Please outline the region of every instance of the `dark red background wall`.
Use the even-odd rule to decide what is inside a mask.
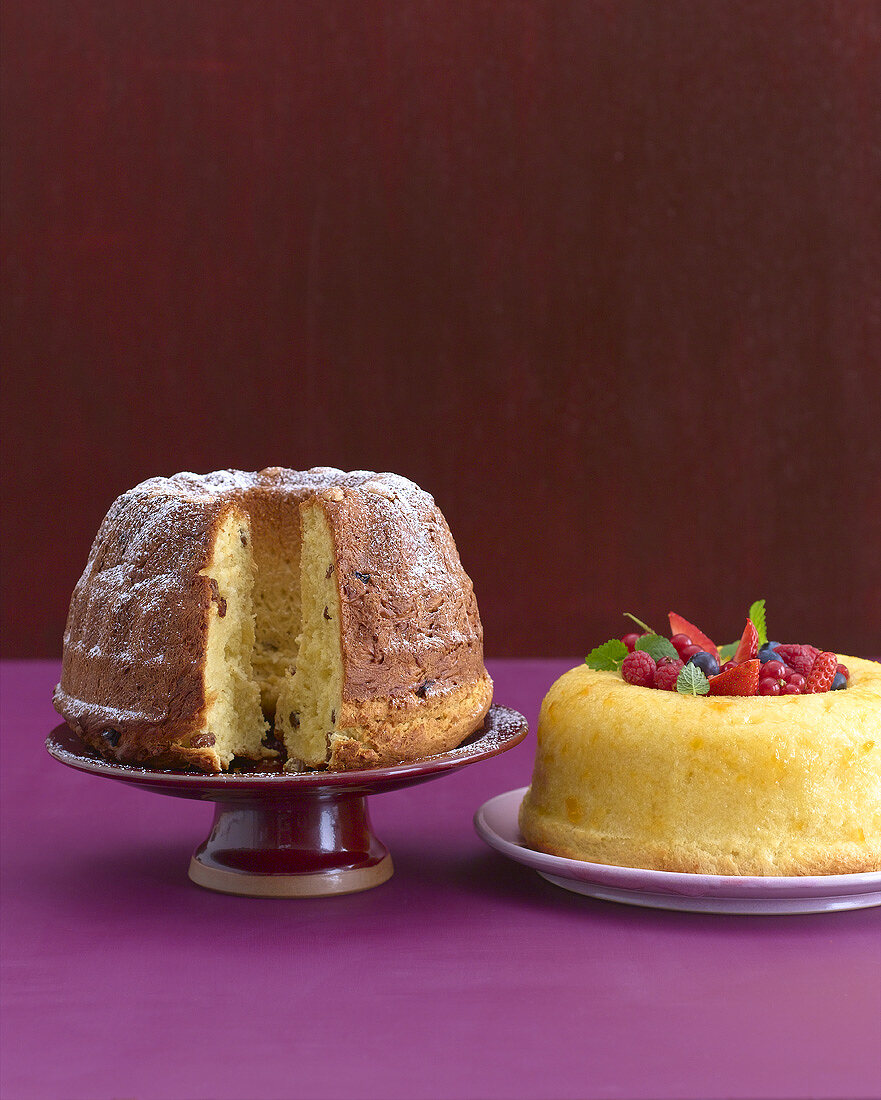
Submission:
[[[67,599],[104,510],[117,493],[146,476],[178,470],[320,464],[399,470],[432,490],[446,512],[479,593],[491,655],[579,654],[623,627],[623,608],[659,623],[673,606],[724,641],[738,634],[751,599],[768,597],[772,634],[852,652],[881,652],[881,133],[878,104],[881,8],[867,2],[400,2],[7,2],[4,6],[4,442],[3,643],[6,655],[58,655]]]

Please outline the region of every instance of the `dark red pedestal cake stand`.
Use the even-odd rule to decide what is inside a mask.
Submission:
[[[261,897],[293,897],[324,896],[365,890],[385,882],[393,873],[392,856],[371,830],[366,796],[435,779],[465,765],[494,756],[519,744],[529,731],[524,716],[506,707],[493,704],[482,727],[455,750],[412,763],[364,771],[287,773],[264,762],[244,765],[218,775],[179,770],[152,769],[109,762],[86,747],[66,725],[60,725],[47,737],[46,748],[56,760],[77,770],[131,784],[156,793],[217,803],[211,835],[197,848],[190,862],[189,877],[200,886],[227,893]]]

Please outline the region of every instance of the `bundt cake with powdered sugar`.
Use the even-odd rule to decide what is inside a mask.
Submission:
[[[289,768],[361,768],[414,760],[455,747],[480,725],[491,703],[492,685],[483,663],[483,633],[472,584],[462,567],[452,535],[432,497],[410,481],[395,474],[318,468],[303,472],[273,467],[254,474],[234,470],[149,479],[117,498],[104,519],[72,598],[64,641],[63,672],[54,697],[55,707],[86,743],[111,760],[160,767],[187,766],[214,772],[227,769],[236,757],[258,759],[286,752]]]

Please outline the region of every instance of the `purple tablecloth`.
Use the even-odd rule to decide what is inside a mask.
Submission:
[[[632,908],[570,894],[488,850],[472,831],[472,813],[487,797],[529,782],[535,735],[504,756],[418,787],[371,798],[373,826],[392,852],[396,870],[391,882],[365,893],[320,900],[252,900],[206,892],[187,881],[189,853],[208,831],[212,807],[153,795],[64,768],[47,756],[42,740],[57,721],[49,700],[59,667],[53,662],[7,663],[2,668],[3,911],[2,1094],[5,1100],[34,1097],[241,1098],[877,1097],[881,1092],[881,910],[791,917],[710,916]],[[506,661],[492,664],[497,699],[526,713],[533,730],[541,695],[569,662]]]

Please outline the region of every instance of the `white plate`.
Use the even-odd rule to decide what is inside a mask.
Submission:
[[[568,890],[606,900],[647,907],[717,913],[761,915],[828,912],[881,905],[881,872],[804,877],[759,877],[692,874],[619,867],[559,857],[527,848],[518,828],[518,811],[527,787],[496,796],[485,803],[475,814],[474,825],[481,838],[500,853],[539,872],[545,879]]]

